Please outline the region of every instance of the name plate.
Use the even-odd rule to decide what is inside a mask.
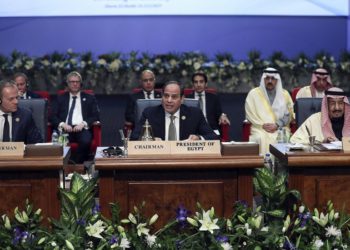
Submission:
[[[24,154],[24,142],[0,142],[0,157],[14,157],[23,158]]]
[[[128,157],[139,156],[157,156],[161,155],[165,156],[174,155],[205,155],[214,156],[212,155],[221,156],[221,146],[219,140],[213,140],[209,141],[128,141]]]
[[[166,155],[170,155],[170,143],[167,141],[129,141],[128,144],[128,155],[129,157],[136,156],[147,156]]]
[[[343,137],[342,140],[343,151],[347,153],[350,153],[350,137]]]
[[[211,140],[205,141],[199,140],[197,141],[171,141],[171,154],[174,155],[191,155],[216,156],[220,156],[221,154],[221,148],[220,141],[218,140]]]

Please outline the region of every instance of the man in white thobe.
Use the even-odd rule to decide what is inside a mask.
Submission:
[[[301,98],[308,98],[312,97],[321,98],[324,96],[324,91],[332,87],[332,82],[329,74],[327,70],[322,68],[318,68],[313,72],[310,85],[302,87],[298,92],[296,96],[296,99]]]
[[[277,70],[273,68],[266,68],[263,73],[260,83],[260,86],[253,89],[248,93],[245,103],[245,107],[246,119],[252,124],[250,134],[249,141],[253,141],[259,143],[260,147],[260,153],[263,154],[269,152],[269,144],[277,143],[276,142],[278,128],[285,128],[289,137],[290,132],[289,125],[294,116],[293,111],[293,103],[288,91],[284,90],[282,86],[282,82],[279,74]]]
[[[324,142],[329,142],[341,140],[343,136],[350,136],[350,105],[348,99],[344,94],[343,90],[333,87],[325,91],[325,96],[323,97],[321,111],[310,116],[298,129],[291,138],[290,142],[297,143],[301,143],[305,144],[309,143],[309,135],[315,136],[317,141]]]

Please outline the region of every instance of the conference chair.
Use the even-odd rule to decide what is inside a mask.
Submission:
[[[229,136],[230,129],[230,125],[228,124],[220,124],[220,131],[221,133],[220,138],[222,142],[225,142],[229,141],[230,135]],[[185,97],[192,94],[195,91],[191,88],[186,88],[185,87],[184,92]],[[206,88],[205,91],[209,93],[217,94],[217,90],[214,88]]]
[[[91,143],[90,150],[90,154],[95,154],[97,147],[101,146],[101,141],[102,136],[101,125],[100,121],[95,121],[92,126],[92,135],[93,137]],[[76,151],[78,147],[78,143],[69,143],[69,145],[71,149],[72,152]],[[89,89],[85,90],[81,90],[88,94],[94,94],[93,90]],[[65,93],[67,91],[65,90],[58,90],[57,93],[57,95],[61,95]],[[50,134],[49,140],[51,141],[52,129],[51,123],[49,126]]]
[[[37,91],[32,91],[37,94],[42,98],[47,100],[48,102],[49,104],[51,100],[51,99],[48,91],[44,91],[36,90]]]
[[[322,98],[299,98],[295,101],[294,108],[296,116],[296,122],[298,128],[309,116],[310,116],[315,113],[320,112],[321,108]]]
[[[296,87],[292,89],[291,96],[293,102],[297,101],[296,100],[296,96],[299,91],[301,88],[302,87]]]
[[[37,99],[19,99],[18,105],[19,107],[28,109],[32,112],[32,116],[36,125],[39,130],[44,141],[47,141],[47,135],[48,135],[47,131],[48,127],[47,128],[48,120],[48,116],[47,109],[48,103],[47,105],[47,100],[39,98]]]

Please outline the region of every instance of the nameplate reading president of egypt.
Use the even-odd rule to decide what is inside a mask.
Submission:
[[[23,158],[24,154],[24,142],[0,142],[0,157],[14,157]]]
[[[216,155],[217,156],[221,156],[220,147],[220,140],[215,140],[205,141],[199,140],[197,141],[130,141],[128,144],[128,153],[129,157],[138,156],[171,155],[199,155],[203,156],[205,155],[212,156]]]

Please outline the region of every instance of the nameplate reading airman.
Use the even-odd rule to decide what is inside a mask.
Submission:
[[[166,155],[170,155],[170,145],[169,141],[129,141],[128,144],[128,155],[129,157],[138,156],[147,156]]]
[[[14,157],[23,158],[24,154],[24,142],[0,142],[0,157]]]
[[[210,140],[206,141],[202,140],[197,140],[199,141],[171,141],[171,155],[192,155],[213,156],[220,156],[221,154],[221,148],[220,141],[218,140]]]
[[[350,153],[350,137],[343,137],[342,140],[343,151],[347,153]]]

